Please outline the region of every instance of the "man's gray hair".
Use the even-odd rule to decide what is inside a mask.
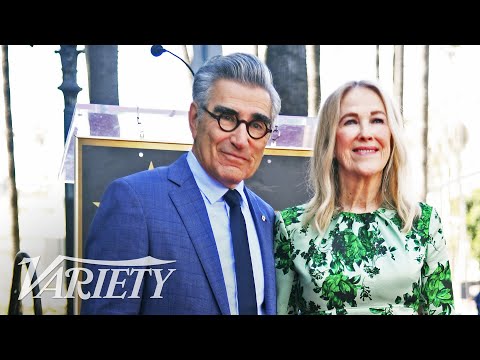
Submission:
[[[243,84],[261,87],[269,93],[272,105],[270,117],[273,123],[277,117],[281,108],[281,100],[279,95],[273,85],[272,75],[269,69],[257,56],[244,53],[233,53],[225,56],[218,55],[211,58],[206,61],[195,74],[193,83],[192,94],[193,101],[197,103],[200,109],[207,106],[211,95],[211,90],[216,81],[221,79],[230,80]]]

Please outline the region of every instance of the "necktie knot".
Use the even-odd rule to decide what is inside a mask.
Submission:
[[[241,197],[240,193],[236,190],[232,190],[230,189],[225,193],[224,198],[225,200],[229,206],[229,207],[234,208],[232,207],[240,206]]]

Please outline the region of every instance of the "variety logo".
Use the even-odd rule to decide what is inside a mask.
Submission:
[[[78,264],[88,264],[99,266],[97,281],[93,293],[89,291],[84,293],[81,286],[91,283],[95,276],[91,269],[84,267],[72,267],[64,271],[64,267],[60,266],[48,279],[46,283],[34,297],[38,299],[44,291],[55,291],[53,298],[75,298],[75,289],[79,297],[83,300],[91,298],[139,298],[140,287],[146,274],[155,276],[157,284],[151,298],[162,298],[161,293],[164,285],[176,269],[151,268],[151,266],[164,265],[174,263],[176,260],[161,260],[149,256],[137,259],[113,261],[102,260],[84,259],[59,255],[35,281],[31,282],[34,272],[37,267],[40,257],[24,258],[18,265],[28,264],[28,271],[30,276],[25,276],[19,297],[20,301],[53,272],[65,259]],[[135,281],[129,294],[126,290],[119,294],[118,290],[124,287],[127,277],[132,277]],[[63,282],[65,277],[70,279],[66,294],[62,296]],[[52,282],[56,283],[54,287],[48,287]],[[106,287],[106,293],[101,294]],[[119,277],[124,279],[119,281]],[[108,276],[109,280],[105,281]]]

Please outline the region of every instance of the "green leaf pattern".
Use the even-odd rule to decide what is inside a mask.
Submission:
[[[288,208],[276,214],[275,229],[275,262],[277,278],[277,305],[279,314],[379,314],[383,315],[406,314],[451,314],[454,308],[450,268],[440,217],[434,208],[424,203],[420,203],[422,214],[414,223],[412,230],[407,235],[400,233],[401,221],[395,210],[381,208],[371,213],[357,214],[344,211],[335,216],[324,234],[320,234],[309,225],[302,225],[302,217],[305,210],[305,205]]]

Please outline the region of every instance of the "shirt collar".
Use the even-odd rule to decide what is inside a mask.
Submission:
[[[187,161],[192,172],[196,182],[200,190],[206,197],[210,204],[212,204],[218,201],[223,201],[222,198],[228,189],[228,188],[223,185],[207,173],[200,164],[191,150],[187,154]],[[242,180],[235,188],[240,194],[245,204],[246,203],[246,199],[244,191],[244,181]]]

